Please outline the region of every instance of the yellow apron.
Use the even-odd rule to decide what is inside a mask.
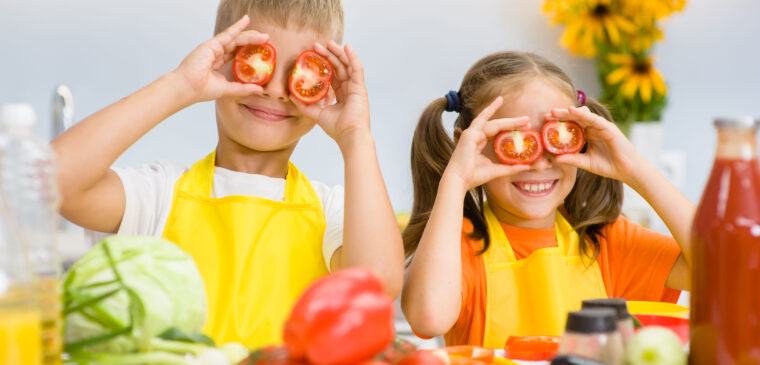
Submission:
[[[204,159],[196,163],[180,178],[175,186],[172,206],[162,237],[174,242],[193,257],[205,282],[208,304],[208,316],[203,332],[220,344],[231,341],[241,342],[249,348],[253,348],[282,343],[282,327],[293,305],[304,289],[316,279],[328,273],[322,254],[322,242],[325,226],[325,219],[320,200],[306,177],[290,162],[286,178],[284,200],[280,202],[252,196],[229,196],[217,199],[210,197],[213,184],[215,153],[211,153]]]
[[[600,269],[595,261],[589,266],[589,257],[582,261],[579,251],[579,237],[561,213],[557,212],[555,222],[558,246],[536,250],[528,257],[518,261],[499,222],[486,202],[484,211],[491,243],[487,251],[482,255],[486,272],[487,290],[484,342],[484,347],[498,349],[503,348],[508,336],[545,335],[561,335],[564,329],[567,312],[580,309],[582,300],[607,297]]]

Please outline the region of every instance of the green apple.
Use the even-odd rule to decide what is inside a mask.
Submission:
[[[687,357],[682,344],[676,333],[667,328],[655,326],[651,326],[640,329],[629,341],[626,350],[625,358],[628,365],[687,365]]]

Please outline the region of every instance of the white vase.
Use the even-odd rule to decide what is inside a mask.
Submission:
[[[678,150],[664,150],[664,126],[662,122],[634,122],[631,126],[629,133],[629,140],[644,158],[651,163],[677,188],[681,189],[684,183],[685,165],[685,152]],[[667,228],[660,218],[645,200],[637,193],[626,185],[624,191],[623,213],[631,220],[653,230],[668,233]]]

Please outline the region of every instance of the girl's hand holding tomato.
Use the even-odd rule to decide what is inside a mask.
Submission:
[[[567,109],[554,109],[550,112],[552,117],[561,120],[573,120],[583,127],[587,144],[586,152],[581,154],[568,154],[557,156],[554,161],[575,166],[599,175],[619,180],[629,185],[634,184],[637,175],[635,170],[639,167],[647,164],[646,160],[633,146],[614,123],[592,112],[586,106],[579,108],[571,107]]]
[[[238,47],[254,44],[265,44],[270,36],[254,31],[243,31],[249,23],[249,17],[245,16],[213,38],[203,43],[193,50],[171,74],[178,76],[183,84],[183,91],[187,91],[190,103],[212,100],[224,96],[245,96],[262,91],[261,86],[254,84],[245,84],[228,80],[219,70],[235,56],[235,52]]]
[[[489,145],[489,141],[502,131],[517,130],[526,130],[529,126],[528,117],[495,119],[489,120],[502,104],[504,99],[498,97],[474,118],[469,127],[460,134],[454,151],[443,175],[444,179],[456,178],[462,182],[465,191],[481,185],[493,179],[504,176],[512,175],[529,169],[529,165],[505,165],[484,154],[484,150]]]
[[[363,67],[357,55],[349,45],[342,47],[331,41],[326,47],[320,44],[315,44],[314,52],[328,60],[333,69],[332,82],[325,98],[317,102],[312,97],[312,91],[306,90],[302,95],[296,87],[295,95],[291,89],[291,99],[304,114],[316,120],[319,126],[342,147],[346,138],[353,132],[365,132],[369,135],[370,125],[370,119],[368,98],[365,84]],[[298,78],[291,76],[291,83],[297,82]]]

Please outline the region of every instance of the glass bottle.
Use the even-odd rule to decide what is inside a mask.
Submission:
[[[714,123],[718,130],[718,141],[715,160],[692,226],[692,268],[690,364],[739,364],[760,362],[760,168],[758,167],[756,133],[759,121],[751,117],[717,119]]]
[[[30,265],[36,278],[38,303],[41,311],[42,321],[42,330],[41,337],[43,352],[43,363],[47,365],[61,365],[62,339],[62,306],[60,280],[62,269],[60,256],[56,245],[58,198],[55,155],[49,144],[38,139],[33,132],[35,121],[35,112],[29,104],[4,104],[0,110],[0,116],[5,132],[0,162],[0,186],[5,193],[9,216],[18,225],[20,237],[28,255]]]
[[[28,261],[26,253],[9,219],[2,195],[0,193],[0,365],[16,365],[23,364],[37,365],[41,364],[41,344],[40,340],[41,320],[39,308],[35,305],[34,284],[33,277]]]

